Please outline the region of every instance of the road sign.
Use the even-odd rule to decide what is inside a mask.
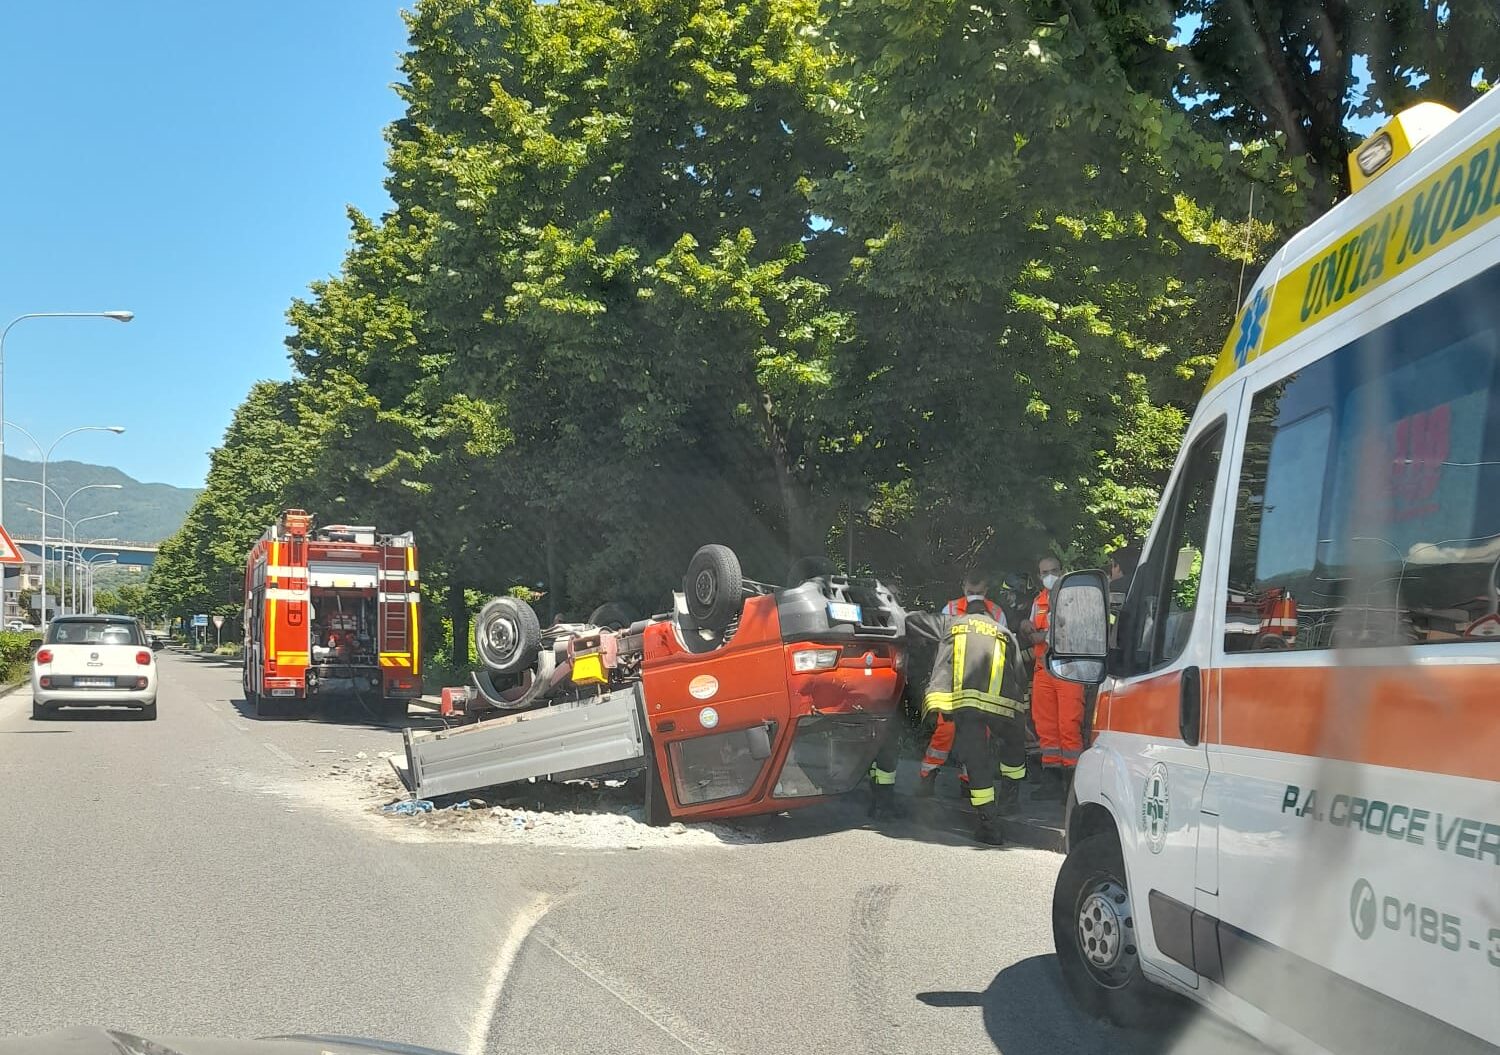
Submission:
[[[0,525],[0,565],[16,565],[23,564],[25,559],[23,555],[4,528]]]
[[[212,615],[212,622],[216,629],[221,628],[225,621],[225,616],[218,614]]]
[[[197,614],[193,616],[191,625],[195,627],[207,627],[209,620],[208,614]]]

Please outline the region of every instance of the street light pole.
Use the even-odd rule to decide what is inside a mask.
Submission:
[[[0,332],[0,421],[4,416],[4,345],[5,339],[11,329],[20,322],[29,319],[54,318],[104,318],[128,324],[134,317],[134,312],[125,310],[97,312],[48,312],[26,313],[13,318]],[[3,429],[0,429],[0,472],[3,472],[4,444]],[[3,484],[0,484],[0,518],[3,518]]]
[[[47,626],[45,599],[47,552],[46,499],[50,489],[46,483],[48,466],[52,452],[62,440],[74,434],[87,431],[105,431],[117,434],[123,433],[126,429],[121,426],[102,426],[94,425],[77,427],[59,435],[45,451],[29,431],[11,421],[3,423],[23,433],[42,454],[42,468],[40,484],[42,491],[41,510],[32,510],[40,514],[41,535],[39,542],[42,556],[43,604],[41,627],[44,632]],[[0,443],[0,464],[3,464],[3,443]],[[0,361],[0,373],[3,373],[3,361]],[[3,360],[3,349],[0,349],[0,360]],[[114,317],[111,313],[105,317]],[[123,485],[113,485],[117,488]],[[98,485],[107,487],[111,485]]]
[[[63,517],[64,525],[71,533],[72,541],[71,546],[74,564],[71,580],[71,591],[73,609],[76,615],[79,606],[79,589],[82,581],[79,574],[78,563],[83,556],[77,546],[78,526],[89,521],[119,516],[119,510],[109,512],[81,518],[75,521],[70,521]],[[64,552],[65,560],[69,550],[65,535],[65,547]]]
[[[56,519],[61,521],[60,538],[62,544],[59,548],[59,599],[63,614],[69,614],[66,599],[71,593],[76,608],[77,595],[76,584],[70,587],[68,579],[76,577],[69,565],[70,555],[69,550],[70,532],[72,538],[76,540],[76,529],[78,525],[89,521],[118,516],[120,511],[116,510],[72,521],[68,520],[65,515],[51,514]],[[33,507],[26,507],[31,512],[41,512]]]
[[[93,614],[95,609],[95,588],[94,573],[97,567],[115,566],[119,563],[117,559],[109,559],[97,564],[103,558],[118,558],[118,551],[103,551],[81,562],[86,578],[86,591],[84,597],[83,614]]]
[[[92,489],[106,489],[117,490],[122,489],[123,485],[115,483],[96,483],[84,485],[76,489],[65,499],[53,488],[39,481],[21,478],[7,477],[0,477],[3,482],[31,484],[44,488],[44,493],[49,494],[62,505],[62,516],[65,520],[69,503],[81,492]],[[45,582],[45,563],[43,577]]]

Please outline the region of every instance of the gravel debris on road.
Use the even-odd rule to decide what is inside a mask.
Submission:
[[[761,841],[754,833],[729,825],[706,823],[651,826],[644,823],[640,789],[633,782],[589,780],[558,783],[543,781],[480,790],[466,799],[439,800],[431,811],[408,813],[385,812],[386,806],[411,798],[390,766],[391,751],[374,756],[361,752],[329,762],[317,781],[305,789],[323,805],[342,812],[351,812],[368,821],[385,837],[418,842],[457,841],[596,850],[723,847]]]

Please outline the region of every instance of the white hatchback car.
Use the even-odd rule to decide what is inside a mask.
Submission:
[[[57,617],[49,623],[45,637],[33,657],[31,680],[34,718],[45,718],[62,706],[107,706],[135,708],[144,720],[155,720],[157,713],[157,668],[153,649],[134,617],[103,615],[80,615]]]

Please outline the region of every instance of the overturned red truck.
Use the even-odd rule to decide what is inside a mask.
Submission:
[[[314,699],[340,696],[353,699],[384,718],[405,715],[409,701],[422,695],[417,551],[411,534],[386,534],[367,526],[335,525],[315,526],[313,517],[302,509],[286,510],[255,544],[247,557],[245,574],[243,681],[244,697],[257,716],[285,715]]]
[[[415,794],[432,797],[518,781],[644,774],[646,820],[729,818],[789,810],[860,786],[900,704],[905,678],[904,613],[891,592],[877,581],[855,579],[800,562],[786,588],[745,580],[736,554],[724,546],[705,546],[693,557],[672,611],[632,621],[618,604],[604,605],[586,622],[541,627],[531,607],[511,597],[492,599],[475,622],[475,644],[484,669],[466,686],[443,690],[444,710],[485,717],[477,724],[430,732],[407,731],[405,780]]]

